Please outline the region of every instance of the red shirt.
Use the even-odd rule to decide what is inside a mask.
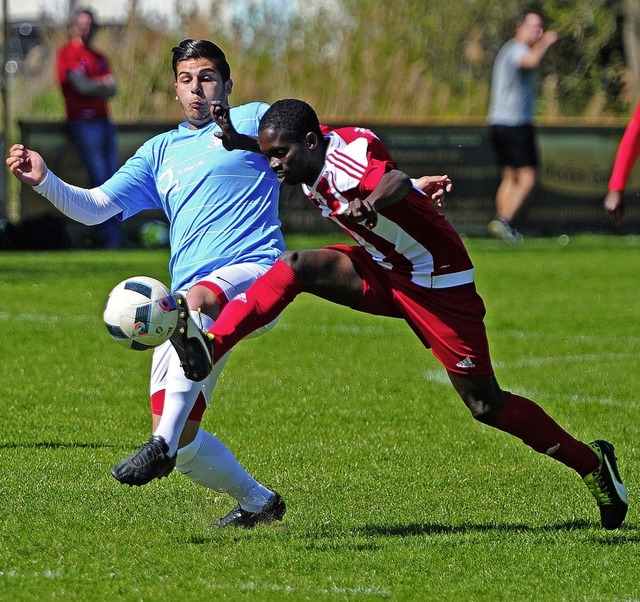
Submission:
[[[80,71],[90,78],[96,78],[112,74],[106,57],[100,53],[88,47],[80,41],[72,40],[60,49],[57,55],[56,64],[57,76],[65,102],[68,120],[77,120],[101,118],[108,117],[109,113],[107,100],[102,97],[80,95],[73,89],[68,76],[68,71]]]
[[[608,187],[609,191],[624,191],[630,174],[634,164],[640,152],[640,102],[636,108],[632,117],[626,128],[618,148]]]
[[[349,202],[357,198],[364,199],[374,190],[386,172],[396,167],[385,146],[370,130],[354,127],[333,129],[323,126],[322,131],[328,141],[323,170],[315,184],[310,187],[303,186],[310,199],[320,210],[323,216],[335,222],[371,255],[374,261],[383,268],[403,275],[419,286],[441,288],[473,282],[473,265],[458,233],[422,192],[414,188],[397,203],[382,209],[378,215],[378,223],[372,230],[343,216]]]

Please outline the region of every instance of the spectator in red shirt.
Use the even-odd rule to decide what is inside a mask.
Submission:
[[[117,91],[115,80],[106,57],[91,47],[92,41],[97,27],[93,14],[87,10],[81,10],[75,14],[70,30],[70,41],[58,51],[56,62],[57,76],[65,102],[68,133],[87,170],[91,187],[99,186],[115,173],[119,165],[117,137],[117,128],[110,119],[108,101]],[[98,226],[100,242],[105,248],[120,248],[123,241],[119,219],[112,218]]]

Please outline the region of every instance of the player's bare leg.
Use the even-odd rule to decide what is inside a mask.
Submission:
[[[576,471],[582,478],[597,502],[600,512],[602,525],[607,529],[616,529],[623,523],[628,508],[628,494],[618,471],[613,445],[606,441],[599,440],[586,444],[574,438],[559,425],[534,402],[526,398],[501,390],[494,376],[465,375],[449,372],[449,378],[475,419],[519,438],[530,447],[559,461]]]
[[[496,194],[496,218],[489,223],[489,233],[511,244],[522,242],[522,238],[512,225],[513,221],[536,184],[536,170],[532,167],[515,168],[511,167],[503,167],[502,179]]]
[[[497,195],[497,216],[509,222],[513,221],[523,205],[525,201],[534,188],[536,181],[536,170],[532,167],[522,167],[520,168],[504,168],[510,172],[508,176],[509,180],[508,190],[503,194]]]
[[[355,307],[362,299],[363,281],[351,260],[345,253],[332,249],[314,249],[302,251],[290,251],[283,254],[279,260],[290,266],[301,286],[303,291],[332,302],[349,307]]]
[[[287,305],[291,303],[300,292],[307,292],[332,302],[351,307],[357,306],[363,295],[363,282],[354,265],[347,255],[332,249],[316,249],[284,253],[269,271],[258,279],[245,293],[242,297],[231,300],[207,334],[213,341],[213,355],[214,363],[218,361],[239,341],[277,318]]]

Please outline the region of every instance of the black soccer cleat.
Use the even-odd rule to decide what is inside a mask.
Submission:
[[[111,468],[111,473],[119,482],[133,486],[141,486],[155,479],[168,476],[175,467],[177,453],[172,456],[168,455],[169,447],[163,437],[154,435],[137,451]]]
[[[213,343],[206,334],[201,331],[190,316],[185,297],[179,294],[175,294],[176,303],[178,307],[178,318],[176,327],[169,340],[177,353],[186,378],[193,381],[202,381],[209,375],[212,369]]]
[[[252,528],[259,524],[268,524],[277,521],[281,521],[286,511],[286,505],[279,493],[275,492],[263,509],[257,512],[250,512],[242,509],[239,504],[235,507],[227,514],[208,527],[210,528],[218,528],[233,527]]]
[[[599,465],[595,471],[584,477],[584,481],[597,502],[600,512],[602,526],[608,530],[616,529],[622,524],[626,516],[628,508],[628,495],[627,490],[621,479],[617,466],[617,461],[612,444],[603,440],[597,440],[588,444],[598,457]]]

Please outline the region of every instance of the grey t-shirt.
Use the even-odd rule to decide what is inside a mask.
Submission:
[[[488,120],[491,125],[501,125],[514,126],[532,124],[534,119],[534,106],[537,82],[538,69],[524,69],[520,66],[523,56],[531,49],[528,45],[513,39],[503,45],[495,59],[493,67]]]

